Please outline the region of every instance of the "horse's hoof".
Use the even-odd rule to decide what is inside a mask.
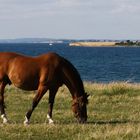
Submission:
[[[30,124],[30,123],[26,116],[25,117],[24,125],[26,126]]]
[[[3,114],[4,115],[1,115],[2,120],[3,118],[3,124],[7,124],[8,122],[8,120],[5,114]]]
[[[49,124],[54,124],[54,122],[50,116],[50,115],[47,114],[47,119],[48,117]]]
[[[3,124],[8,124],[10,122],[6,119],[4,119],[3,122]]]
[[[54,124],[54,121],[53,120],[49,120],[49,124],[52,124],[50,125]]]
[[[24,126],[28,126],[30,123],[26,121],[24,121]]]

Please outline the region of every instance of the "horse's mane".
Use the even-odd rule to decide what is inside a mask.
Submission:
[[[81,92],[84,94],[85,93],[83,83],[79,73],[75,67],[74,68],[73,64],[64,58],[62,57],[64,65],[62,66],[66,67],[69,72],[66,74],[71,76],[70,80],[72,77],[72,79],[75,78],[78,84],[77,87],[78,85],[77,89],[78,87],[80,91],[81,89],[80,93]],[[71,72],[72,70],[72,74]]]

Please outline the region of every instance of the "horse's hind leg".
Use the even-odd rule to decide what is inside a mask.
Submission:
[[[4,103],[4,91],[6,84],[2,82],[0,85],[0,104],[1,116],[2,120],[3,118],[3,123],[7,123],[8,121],[5,113],[5,109],[3,108],[5,108]]]
[[[54,101],[56,93],[58,90],[58,88],[52,88],[51,90],[50,88],[49,97],[49,107],[47,117],[49,121],[49,124],[53,123],[52,117],[52,113]]]
[[[25,125],[29,124],[29,121],[33,111],[34,111],[35,107],[36,107],[43,96],[47,91],[47,90],[46,86],[39,86],[38,91],[36,95],[33,100],[32,107],[26,114],[24,123]]]

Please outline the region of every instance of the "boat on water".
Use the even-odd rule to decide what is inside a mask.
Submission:
[[[51,46],[54,44],[50,43],[48,44]]]

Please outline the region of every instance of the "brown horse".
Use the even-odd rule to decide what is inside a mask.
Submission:
[[[37,92],[33,100],[32,106],[30,110],[26,113],[24,124],[29,124],[29,121],[32,113],[35,108],[45,93],[49,90],[49,106],[47,118],[49,119],[49,123],[53,123],[52,116],[52,112],[54,100],[56,93],[58,90],[58,88],[64,84],[67,86],[72,96],[73,100],[72,109],[78,121],[78,122],[82,123],[86,122],[87,118],[87,110],[86,106],[88,102],[87,96],[88,98],[88,96],[85,92],[82,81],[79,74],[76,69],[69,61],[55,53],[50,53],[41,55],[37,57],[30,57],[10,52],[1,52],[0,55],[0,100],[1,118],[3,119],[3,123],[6,123],[8,121],[5,113],[4,104],[4,90],[6,85],[9,84],[13,84],[17,87],[21,89],[30,91],[33,90],[37,90]]]

